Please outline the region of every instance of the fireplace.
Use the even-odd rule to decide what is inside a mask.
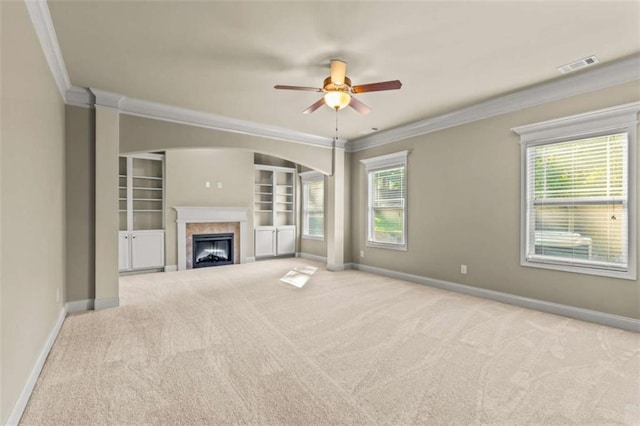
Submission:
[[[192,262],[193,268],[199,268],[226,265],[234,263],[234,249],[233,245],[234,237],[234,233],[219,233],[217,234],[199,234],[193,235],[193,257]]]

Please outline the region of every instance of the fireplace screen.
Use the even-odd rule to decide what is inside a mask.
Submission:
[[[226,234],[205,234],[193,235],[193,268],[198,268],[225,265],[234,263],[233,254],[233,232]]]

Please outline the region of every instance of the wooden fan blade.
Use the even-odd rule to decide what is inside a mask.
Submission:
[[[371,112],[371,108],[366,105],[352,96],[351,97],[349,105],[349,106],[361,114],[367,114]]]
[[[306,91],[323,92],[323,89],[319,88],[308,87],[298,86],[278,85],[274,86],[275,89],[293,90]]]
[[[402,87],[402,83],[398,80],[391,81],[382,82],[367,84],[354,86],[352,89],[352,93],[361,93],[379,91],[400,89]]]
[[[346,72],[346,68],[347,64],[343,61],[335,59],[331,60],[331,82],[335,85],[343,85],[345,80]]]
[[[321,107],[321,106],[325,104],[324,97],[322,98],[303,111],[303,114],[308,114],[312,113]]]

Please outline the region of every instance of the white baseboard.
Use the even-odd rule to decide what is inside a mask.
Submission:
[[[164,272],[174,272],[178,270],[178,269],[177,265],[165,265],[164,270]]]
[[[94,309],[94,299],[83,299],[85,300],[80,300],[68,302],[65,305],[65,309],[67,313],[71,313],[82,312]]]
[[[327,270],[335,272],[340,271],[348,270],[353,268],[353,264],[351,263],[345,263],[343,264],[327,264]]]
[[[401,272],[359,264],[352,264],[353,268],[359,270],[408,281],[433,287],[469,295],[527,308],[608,326],[636,332],[640,332],[640,320],[612,314],[535,299],[505,293],[456,283],[419,276]]]
[[[246,257],[246,263],[253,263],[257,260],[256,259],[255,257]]]
[[[107,298],[95,299],[94,308],[96,310],[111,308],[118,307],[119,305],[119,298],[117,297],[109,297],[111,298]]]
[[[18,424],[23,414],[35,385],[51,349],[58,335],[66,316],[65,308],[61,308],[57,319],[34,365],[25,385],[8,418],[5,425],[9,426],[13,426]]]
[[[322,263],[327,263],[327,258],[325,257],[311,254],[298,252],[295,257],[307,259],[315,261]]]

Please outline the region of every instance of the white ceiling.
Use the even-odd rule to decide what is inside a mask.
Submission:
[[[360,94],[357,98],[374,109],[364,117],[349,108],[339,112],[339,138],[356,139],[361,131],[375,127],[385,130],[561,76],[555,67],[595,54],[603,64],[640,51],[640,1],[522,1],[346,2],[308,1],[286,2],[264,1],[180,1],[160,2],[138,1],[49,1],[49,8],[72,85],[98,88],[132,97],[328,137],[335,135],[335,113],[324,107],[309,116],[300,113],[321,96],[312,92],[277,91],[272,87],[277,84],[320,87],[328,72],[329,59],[338,57],[348,62],[347,74],[355,84],[398,79],[403,83],[402,90]]]

